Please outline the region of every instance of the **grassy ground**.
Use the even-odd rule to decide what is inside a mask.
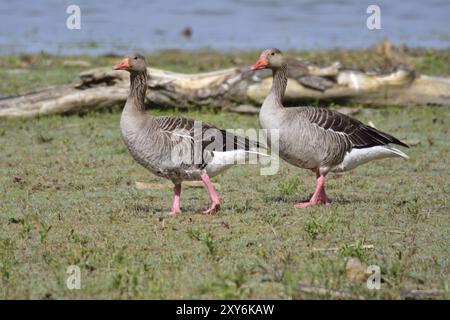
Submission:
[[[136,189],[135,182],[157,183],[163,181],[147,172],[131,159],[120,138],[119,125],[119,109],[80,116],[56,116],[27,120],[0,120],[0,254],[1,298],[276,298],[288,299],[333,297],[333,291],[345,291],[353,298],[400,298],[403,289],[436,289],[444,291],[437,298],[448,298],[449,250],[449,172],[449,109],[419,106],[406,109],[396,108],[367,109],[355,116],[364,121],[371,120],[380,128],[404,139],[421,141],[408,151],[412,160],[389,159],[368,164],[350,173],[328,178],[328,191],[334,201],[331,206],[296,210],[290,204],[308,198],[314,187],[314,174],[283,163],[277,175],[260,177],[258,166],[236,166],[214,180],[221,185],[222,210],[217,216],[204,216],[198,213],[210,203],[207,194],[203,188],[185,188],[182,197],[183,214],[174,218],[161,218],[171,205],[171,189]],[[20,66],[21,58],[0,57],[3,67],[0,94],[4,95],[73,80],[81,67],[60,68],[65,58],[32,56],[28,66]],[[367,290],[366,285],[350,282],[345,267],[349,257],[358,257],[364,265],[380,265],[383,279],[380,290]],[[198,110],[184,114],[227,128],[257,128],[257,117]],[[191,71],[231,65],[233,61],[224,56],[214,59],[206,53],[199,53],[202,63],[188,64],[191,60],[174,52],[172,70]],[[81,290],[67,290],[65,271],[70,264],[81,268]],[[307,293],[299,289],[299,284],[310,284],[328,289],[330,294],[320,295]],[[118,58],[84,58],[94,65],[109,65]],[[158,60],[157,66],[169,66],[170,54]],[[150,110],[154,114],[170,114],[176,111]],[[255,58],[249,54],[238,58],[251,62]],[[47,59],[52,61],[47,69],[41,63]],[[14,70],[27,74],[26,80]],[[365,245],[373,245],[373,249],[365,249]],[[338,250],[316,250],[334,248]]]

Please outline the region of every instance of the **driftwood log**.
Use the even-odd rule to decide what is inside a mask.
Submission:
[[[382,105],[389,104],[402,105],[421,104],[450,105],[450,79],[425,76],[416,76],[411,66],[401,65],[387,72],[364,72],[345,69],[337,62],[329,66],[321,67],[298,58],[289,60],[289,79],[285,99],[286,105],[299,105],[312,101],[343,103],[356,103],[366,105]],[[253,72],[246,68],[232,68],[213,72],[193,74],[184,74],[149,68],[150,75],[146,101],[149,106],[155,105],[161,108],[170,107],[185,109],[192,105],[214,107],[239,112],[257,112],[260,105],[267,94],[271,85],[271,73],[267,70]],[[15,117],[31,117],[51,114],[81,112],[111,107],[125,103],[129,87],[129,73],[103,68],[97,68],[80,73],[80,80],[72,84],[48,88],[41,91],[0,99],[0,118]]]

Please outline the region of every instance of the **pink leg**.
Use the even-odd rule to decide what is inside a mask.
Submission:
[[[299,203],[294,205],[295,208],[307,208],[307,207],[316,205],[321,204],[329,204],[331,203],[331,199],[326,195],[324,185],[325,187],[325,176],[323,175],[318,175],[317,180],[316,188],[314,193],[310,200],[307,202]]]
[[[175,215],[181,213],[180,204],[181,186],[180,182],[179,184],[174,184],[174,192],[173,203],[172,208],[170,214]]]
[[[205,185],[207,189],[211,199],[212,203],[209,209],[208,209],[202,212],[205,214],[215,214],[220,208],[220,203],[219,198],[216,193],[212,183],[208,174],[206,172],[201,175],[201,178]]]

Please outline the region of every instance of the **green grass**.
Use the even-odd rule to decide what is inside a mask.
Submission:
[[[315,187],[313,173],[283,163],[278,174],[273,176],[260,176],[258,166],[238,166],[213,180],[221,184],[222,210],[217,216],[204,216],[198,213],[210,203],[206,191],[200,188],[185,188],[182,197],[183,214],[174,218],[161,218],[171,205],[171,190],[136,190],[135,181],[156,182],[161,181],[133,161],[122,143],[119,130],[119,113],[115,111],[68,117],[55,116],[29,120],[0,120],[0,164],[0,248],[1,298],[276,298],[291,299],[314,297],[297,289],[299,283],[312,284],[334,290],[349,290],[354,298],[400,298],[401,289],[435,288],[447,291],[442,297],[448,297],[449,247],[449,177],[448,108],[415,107],[406,109],[394,108],[370,109],[357,116],[364,121],[372,120],[378,127],[404,139],[419,139],[421,143],[408,150],[412,160],[389,159],[371,163],[344,175],[330,177],[327,184],[333,205],[299,210],[292,207],[292,203],[308,198]],[[379,264],[384,280],[381,290],[373,291],[347,281],[344,265],[349,256],[359,257],[365,265]],[[257,117],[197,110],[184,114],[228,128],[257,126]],[[66,269],[70,264],[81,267],[82,289],[71,291],[66,288]],[[364,244],[373,244],[374,250],[363,249]],[[340,248],[335,251],[315,251],[334,247]],[[154,114],[172,113],[152,110]]]
[[[109,111],[69,116],[55,116],[24,120],[0,120],[0,298],[56,298],[269,298],[280,299],[325,298],[332,296],[313,295],[299,290],[299,283],[349,292],[352,298],[379,299],[399,299],[403,289],[443,289],[438,298],[448,298],[449,246],[449,112],[447,108],[417,106],[409,108],[383,107],[365,110],[355,116],[403,139],[421,141],[407,151],[412,160],[391,159],[370,163],[344,175],[330,175],[326,185],[333,205],[298,210],[292,207],[293,203],[307,199],[314,189],[314,174],[282,162],[279,172],[273,176],[259,176],[259,166],[237,166],[213,180],[221,184],[222,209],[217,216],[204,216],[199,213],[209,204],[207,192],[201,188],[184,188],[182,196],[183,215],[168,218],[163,215],[171,207],[171,189],[137,190],[134,182],[162,182],[133,161],[122,142],[119,129],[120,107]],[[112,66],[119,57],[58,57],[42,54],[0,57],[0,95],[8,95],[74,81],[80,71],[90,67],[64,67],[64,61],[82,59],[94,66]],[[219,54],[208,51],[188,52],[167,51],[149,56],[150,63],[156,67],[185,72],[208,70],[253,62],[258,53]],[[346,276],[346,262],[349,257],[358,257],[364,265],[380,265],[383,281],[381,290],[369,290],[362,284],[351,283]],[[183,114],[226,128],[257,128],[257,117],[197,109]],[[350,66],[375,66],[380,63],[371,51],[334,51],[324,53],[302,53],[308,59],[325,63],[337,59]],[[418,71],[439,75],[450,75],[448,51],[413,51],[411,55]],[[67,290],[66,271],[71,264],[81,268],[81,290]],[[153,114],[175,114],[176,110],[148,110]]]

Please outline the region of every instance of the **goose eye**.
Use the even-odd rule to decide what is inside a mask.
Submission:
[[[139,58],[136,56],[133,58],[136,60]]]
[[[273,52],[271,52],[271,56],[274,56],[276,54]]]

